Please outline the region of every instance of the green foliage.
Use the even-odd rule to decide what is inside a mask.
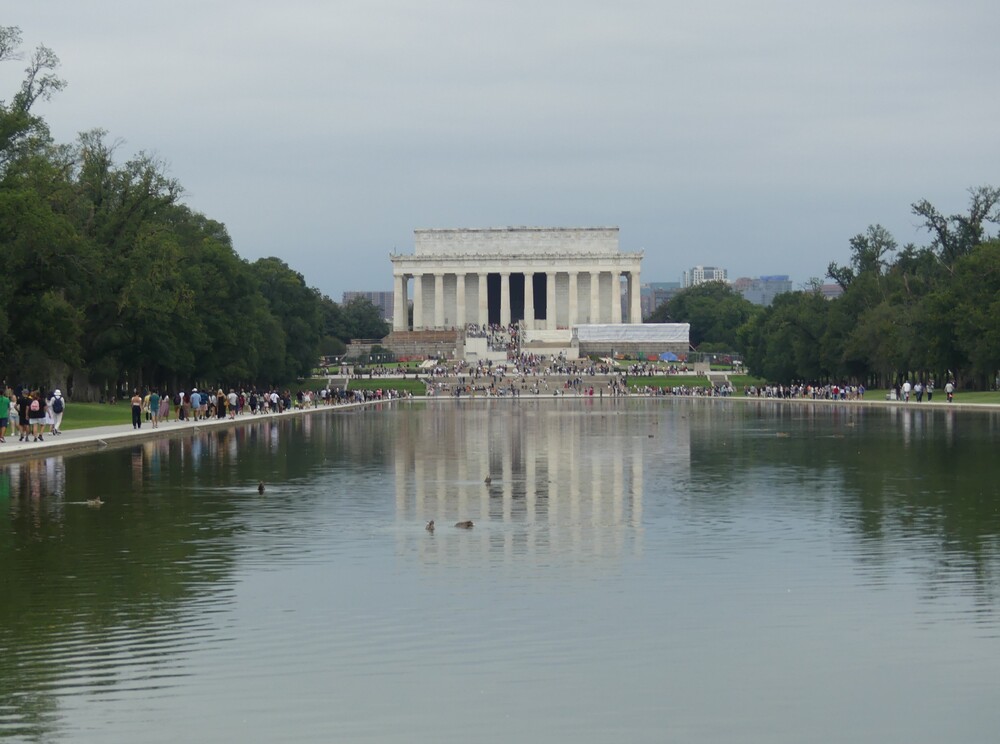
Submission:
[[[282,374],[276,380],[285,380],[308,376],[319,355],[323,316],[319,292],[307,286],[303,277],[277,258],[271,257],[258,260],[252,265],[261,292],[273,315],[285,332],[285,353]]]
[[[681,323],[686,322],[690,324],[690,343],[697,348],[704,342],[710,342],[714,347],[731,351],[737,348],[738,329],[757,312],[758,308],[744,298],[723,281],[703,283],[683,290],[656,309],[647,322],[654,323]]]
[[[1000,241],[994,240],[975,249],[968,255],[958,260],[954,265],[955,280],[938,302],[938,308],[948,308],[956,346],[963,351],[968,367],[967,371],[979,387],[990,386],[1000,366]]]
[[[825,377],[828,373],[820,341],[826,333],[829,307],[825,300],[815,292],[792,292],[779,295],[770,306],[754,317],[740,329],[740,346],[747,366],[754,373],[776,382],[789,382],[799,379],[815,379]]]
[[[377,307],[368,298],[357,296],[342,306],[345,324],[349,337],[341,340],[349,341],[351,339],[380,339],[388,335],[390,330],[388,325],[383,319]]]
[[[1000,222],[1000,188],[985,186],[969,189],[970,201],[968,214],[962,214],[945,217],[925,199],[912,205],[913,214],[923,219],[924,226],[932,235],[931,247],[943,265],[950,270],[960,258],[968,255],[979,245],[988,239],[984,222]]]
[[[0,367],[7,377],[46,387],[74,385],[77,400],[109,394],[128,382],[128,386],[193,384],[283,383],[308,374],[323,348],[340,348],[352,332],[342,311],[277,258],[266,258],[251,264],[237,255],[224,225],[189,209],[180,200],[184,190],[159,161],[141,152],[122,163],[115,157],[118,146],[100,128],[82,133],[74,145],[56,146],[33,106],[64,87],[55,73],[59,60],[41,46],[31,54],[22,85],[9,102],[0,102],[0,253],[4,260],[5,291],[0,294]],[[0,27],[0,63],[18,58],[21,35],[16,27]]]
[[[969,213],[945,218],[925,200],[914,205],[914,213],[924,218],[933,239],[928,247],[907,246],[897,253],[897,244],[885,228],[876,225],[851,239],[851,261],[847,267],[831,263],[827,274],[844,289],[844,295],[828,303],[815,292],[791,293],[778,297],[773,305],[739,329],[739,348],[751,370],[777,382],[840,380],[862,382],[870,388],[888,386],[900,378],[945,380],[955,378],[961,387],[989,387],[1000,368],[1000,327],[996,320],[1000,311],[1000,248],[987,232],[986,224],[1000,222],[1000,190],[988,187],[971,190]]]

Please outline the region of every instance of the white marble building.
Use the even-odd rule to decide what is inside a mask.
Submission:
[[[620,252],[617,228],[550,228],[514,227],[475,229],[419,229],[414,231],[414,255],[391,254],[394,280],[394,332],[459,329],[469,324],[508,324],[518,320],[527,331],[564,331],[581,324],[641,322],[640,295],[640,265],[643,254]],[[413,305],[413,324],[409,327],[407,310],[410,300]]]

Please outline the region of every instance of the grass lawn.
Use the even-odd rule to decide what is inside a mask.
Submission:
[[[129,402],[123,401],[113,404],[87,403],[75,403],[68,400],[65,410],[61,429],[68,430],[122,424],[131,424],[131,406]]]
[[[1000,391],[956,391],[954,395],[954,403],[980,404],[1000,404]],[[881,390],[865,390],[865,400],[885,400],[889,390],[879,389]],[[942,403],[947,403],[947,397],[942,386],[934,390],[933,404]],[[911,403],[916,403],[916,399],[911,392]],[[926,395],[922,403],[927,404]]]
[[[669,375],[648,377],[644,376],[629,376],[629,387],[634,388],[650,386],[657,387],[676,387],[680,386],[695,387],[709,387],[709,382],[705,376],[685,375]],[[743,388],[749,385],[761,385],[765,383],[762,379],[744,375],[729,375],[729,380],[735,389],[736,394],[742,394]]]

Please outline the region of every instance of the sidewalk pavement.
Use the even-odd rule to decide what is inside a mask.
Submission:
[[[96,451],[109,446],[120,446],[172,436],[186,436],[201,430],[251,424],[293,416],[328,411],[344,410],[361,405],[352,403],[335,406],[323,406],[305,409],[293,409],[280,413],[256,414],[245,414],[234,418],[191,420],[161,422],[156,429],[146,420],[140,429],[133,429],[131,422],[106,426],[65,430],[60,434],[54,435],[50,433],[43,435],[43,441],[35,442],[30,435],[27,441],[19,441],[19,435],[5,436],[6,442],[0,444],[0,464],[74,452]]]

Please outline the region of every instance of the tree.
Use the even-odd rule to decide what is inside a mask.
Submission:
[[[343,355],[346,351],[346,341],[350,341],[350,335],[347,329],[347,322],[342,307],[325,295],[321,295],[320,300],[320,309],[322,320],[322,336],[320,344],[320,355],[325,356],[336,356]]]
[[[945,326],[940,332],[952,334],[955,346],[965,360],[968,366],[964,382],[980,387],[992,387],[1000,364],[1000,254],[1000,240],[993,240],[974,249],[955,263],[954,272],[955,280],[947,291],[938,297],[934,308],[944,315]],[[959,365],[949,366],[958,377],[962,373]]]
[[[988,239],[984,223],[989,222],[996,223],[1000,221],[1000,188],[984,186],[969,189],[970,199],[969,211],[967,215],[952,215],[945,218],[928,200],[922,200],[912,205],[913,214],[924,219],[924,226],[933,236],[931,245],[942,264],[950,270],[958,259],[969,254],[975,247]]]
[[[320,295],[317,291],[308,287],[303,277],[278,258],[270,257],[257,260],[252,266],[262,295],[269,305],[270,311],[284,332],[285,352],[284,376],[280,378],[286,380],[306,376],[311,372],[318,358],[323,326]]]
[[[798,291],[780,294],[770,306],[753,315],[739,330],[740,347],[749,370],[770,380],[786,384],[798,380],[827,380],[831,372],[824,359],[822,340],[827,330],[830,305],[819,293]]]
[[[381,339],[388,335],[390,330],[387,322],[383,319],[379,310],[368,298],[357,296],[342,306],[349,338],[343,340],[348,341],[352,339]]]
[[[31,54],[20,89],[13,97],[10,103],[0,100],[0,175],[5,174],[11,162],[28,152],[39,142],[49,142],[48,130],[43,121],[32,113],[32,108],[38,100],[47,100],[56,92],[65,88],[65,82],[54,73],[60,62],[52,51],[40,45]],[[16,26],[0,27],[0,63],[20,58],[21,30]]]
[[[690,344],[696,348],[703,342],[725,346],[730,350],[738,350],[737,330],[760,310],[736,292],[725,282],[713,281],[686,288],[655,310],[646,322],[686,322],[690,324]]]
[[[868,274],[873,276],[877,279],[883,276],[889,264],[887,257],[896,251],[897,245],[890,232],[881,225],[870,225],[865,233],[856,235],[850,239],[851,253],[851,264],[845,268],[834,263],[830,263],[826,274],[846,291],[857,277]],[[876,281],[876,287],[880,282]]]

